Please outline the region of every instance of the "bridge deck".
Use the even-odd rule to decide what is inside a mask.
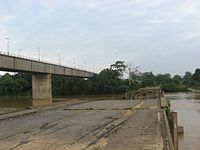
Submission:
[[[91,101],[69,106],[64,105],[50,110],[43,110],[36,113],[0,121],[0,150],[36,150],[34,149],[42,150],[51,150],[56,149],[60,150],[67,149],[65,150],[98,149],[102,149],[109,150],[113,149],[120,150],[138,149],[159,150],[163,149],[162,129],[162,118],[160,121],[157,104],[158,100],[147,100],[143,101],[131,100],[106,100],[102,101]]]
[[[2,54],[0,52],[0,71],[4,71],[19,72],[23,72],[40,73],[51,74],[68,76],[85,77],[91,77],[95,74],[94,73],[87,71],[73,68],[59,65],[49,63],[35,60],[13,56]]]
[[[132,115],[125,125],[122,130],[120,130],[115,134],[111,135],[109,139],[108,144],[105,150],[123,150],[121,149],[130,150],[162,150],[164,146],[163,144],[162,131],[162,126],[163,122],[161,120],[157,106],[157,100],[146,100],[148,101],[144,101],[144,105],[139,109],[136,111],[134,115]],[[123,147],[128,146],[125,148]]]

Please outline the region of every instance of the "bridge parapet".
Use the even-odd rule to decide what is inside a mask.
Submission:
[[[0,54],[0,70],[3,71],[23,72],[39,73],[52,74],[56,75],[73,76],[87,78],[93,77],[92,76],[96,73],[94,73],[87,71],[73,68],[50,63],[39,61],[34,60],[26,58],[22,58],[10,55]]]

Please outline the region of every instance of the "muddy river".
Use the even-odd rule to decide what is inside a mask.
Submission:
[[[180,93],[176,94],[166,94],[167,98],[171,100],[172,110],[178,112],[178,124],[182,126],[184,126],[184,135],[179,137],[179,150],[200,150],[200,94],[186,93]]]

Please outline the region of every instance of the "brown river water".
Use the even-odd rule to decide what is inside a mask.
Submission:
[[[184,135],[179,137],[179,150],[200,150],[200,94],[188,93],[178,93],[174,94],[167,94],[166,96],[171,102],[173,112],[174,111],[178,112],[178,124],[182,126],[184,126]]]

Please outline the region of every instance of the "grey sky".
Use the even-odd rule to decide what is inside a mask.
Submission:
[[[19,49],[22,49],[21,54],[38,58],[36,47],[40,47],[42,56],[47,60],[57,62],[58,58],[57,53],[61,54],[62,64],[70,66],[76,65],[77,67],[84,68],[85,64],[92,71],[97,71],[108,66],[118,60],[123,60],[134,65],[140,65],[142,71],[152,71],[155,73],[164,73],[168,72],[174,74],[184,74],[185,71],[194,71],[195,68],[199,67],[200,47],[200,1],[196,0],[72,0],[0,0],[0,51],[6,51],[6,41],[4,38],[8,36],[10,39],[10,51],[17,54]]]

